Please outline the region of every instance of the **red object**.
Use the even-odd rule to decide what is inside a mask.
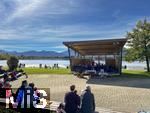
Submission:
[[[8,98],[12,96],[11,89],[6,89],[6,98]]]

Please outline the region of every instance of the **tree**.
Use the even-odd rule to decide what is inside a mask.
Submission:
[[[17,69],[19,61],[17,58],[18,57],[12,56],[11,55],[7,61],[7,64],[9,68],[10,71],[15,71],[13,70]]]
[[[150,61],[150,21],[149,23],[146,19],[143,21],[138,21],[135,28],[130,32],[128,32],[126,37],[128,38],[127,47],[128,47],[126,56],[125,57],[126,60],[129,61],[133,61],[137,60],[142,61],[146,61],[147,69],[148,72],[150,72],[149,59]]]
[[[0,54],[0,60],[5,60],[11,56],[7,54]]]

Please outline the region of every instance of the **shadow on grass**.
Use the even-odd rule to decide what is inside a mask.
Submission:
[[[123,73],[123,75],[119,76],[120,75],[115,75],[109,78],[103,78],[95,77],[97,78],[93,77],[95,78],[90,78],[87,80],[87,84],[91,84],[102,85],[117,86],[130,87],[141,88],[145,88],[149,89],[150,87],[150,76],[148,75],[144,75],[138,74],[140,75],[136,74],[128,73]]]

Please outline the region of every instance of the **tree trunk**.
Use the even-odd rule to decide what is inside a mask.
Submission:
[[[147,67],[147,72],[150,72],[149,61],[148,50],[146,44],[147,46],[146,39],[144,44],[145,48],[145,55]]]
[[[149,59],[147,55],[145,56],[146,58],[147,70],[149,72],[150,72],[149,61]]]

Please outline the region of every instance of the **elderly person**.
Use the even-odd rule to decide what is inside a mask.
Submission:
[[[90,86],[86,86],[86,89],[82,92],[81,99],[81,111],[80,109],[81,113],[94,113],[95,109],[95,101],[93,93],[91,93],[91,87]]]

